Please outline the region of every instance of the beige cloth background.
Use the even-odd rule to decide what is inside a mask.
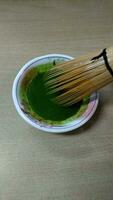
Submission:
[[[113,200],[113,86],[112,84],[101,90],[101,96],[99,108],[90,122],[85,126],[71,134],[64,135],[44,133],[36,130],[25,123],[16,112],[12,102],[11,91],[13,81],[15,76],[23,64],[32,58],[50,53],[61,53],[70,55],[75,57],[94,50],[107,47],[113,45],[113,1],[97,0],[7,0],[0,0],[0,200]]]

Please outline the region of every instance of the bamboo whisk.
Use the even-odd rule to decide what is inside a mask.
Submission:
[[[65,62],[54,67],[47,72],[45,80],[45,84],[48,89],[48,93],[51,94],[56,94],[55,98],[54,99],[57,103],[62,105],[65,106],[69,106],[83,99],[83,97],[90,95],[90,94],[99,89],[112,82],[113,80],[113,47],[92,53],[89,54],[70,61]]]

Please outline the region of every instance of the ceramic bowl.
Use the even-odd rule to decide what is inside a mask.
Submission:
[[[55,60],[63,60],[67,61],[73,59],[73,58],[67,55],[59,54],[48,54],[50,55],[41,56],[33,59],[26,63],[20,70],[15,79],[13,83],[12,92],[12,96],[15,107],[20,116],[29,124],[37,129],[39,129],[43,131],[55,133],[62,133],[66,132],[71,131],[80,127],[86,123],[92,117],[96,110],[98,105],[99,99],[99,94],[96,92],[92,94],[89,98],[89,102],[86,107],[86,108],[83,113],[76,118],[69,122],[65,124],[56,125],[52,125],[48,123],[43,123],[45,122],[41,121],[35,119],[23,110],[21,104],[20,106],[19,88],[22,80],[27,70],[29,70],[32,68],[34,68],[39,65],[42,64],[50,62],[52,62]]]

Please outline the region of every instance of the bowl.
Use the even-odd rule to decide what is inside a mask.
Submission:
[[[13,83],[12,92],[12,96],[14,104],[15,107],[19,115],[30,125],[35,128],[46,132],[59,133],[63,133],[71,131],[78,128],[82,126],[87,122],[88,122],[95,112],[97,108],[99,100],[99,95],[97,91],[89,96],[89,100],[83,111],[82,107],[80,108],[78,113],[77,113],[76,117],[71,118],[71,120],[67,120],[66,123],[62,123],[54,124],[47,122],[47,123],[42,120],[39,120],[33,117],[30,113],[26,112],[22,104],[21,103],[19,92],[21,85],[22,82],[25,77],[26,73],[30,70],[34,69],[42,64],[45,64],[51,62],[57,61],[59,62],[71,60],[74,58],[72,57],[67,55],[59,54],[48,54],[50,55],[46,55],[35,58],[29,61],[21,68],[16,77]]]

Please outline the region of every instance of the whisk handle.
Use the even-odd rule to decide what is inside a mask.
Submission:
[[[108,48],[106,49],[108,61],[110,66],[113,72],[113,47]]]
[[[91,59],[93,61],[94,59],[94,61],[99,59],[99,58],[103,57],[104,62],[107,69],[113,77],[113,47],[111,47],[109,48],[105,49],[107,48],[103,49],[103,50],[99,55],[95,56]]]

